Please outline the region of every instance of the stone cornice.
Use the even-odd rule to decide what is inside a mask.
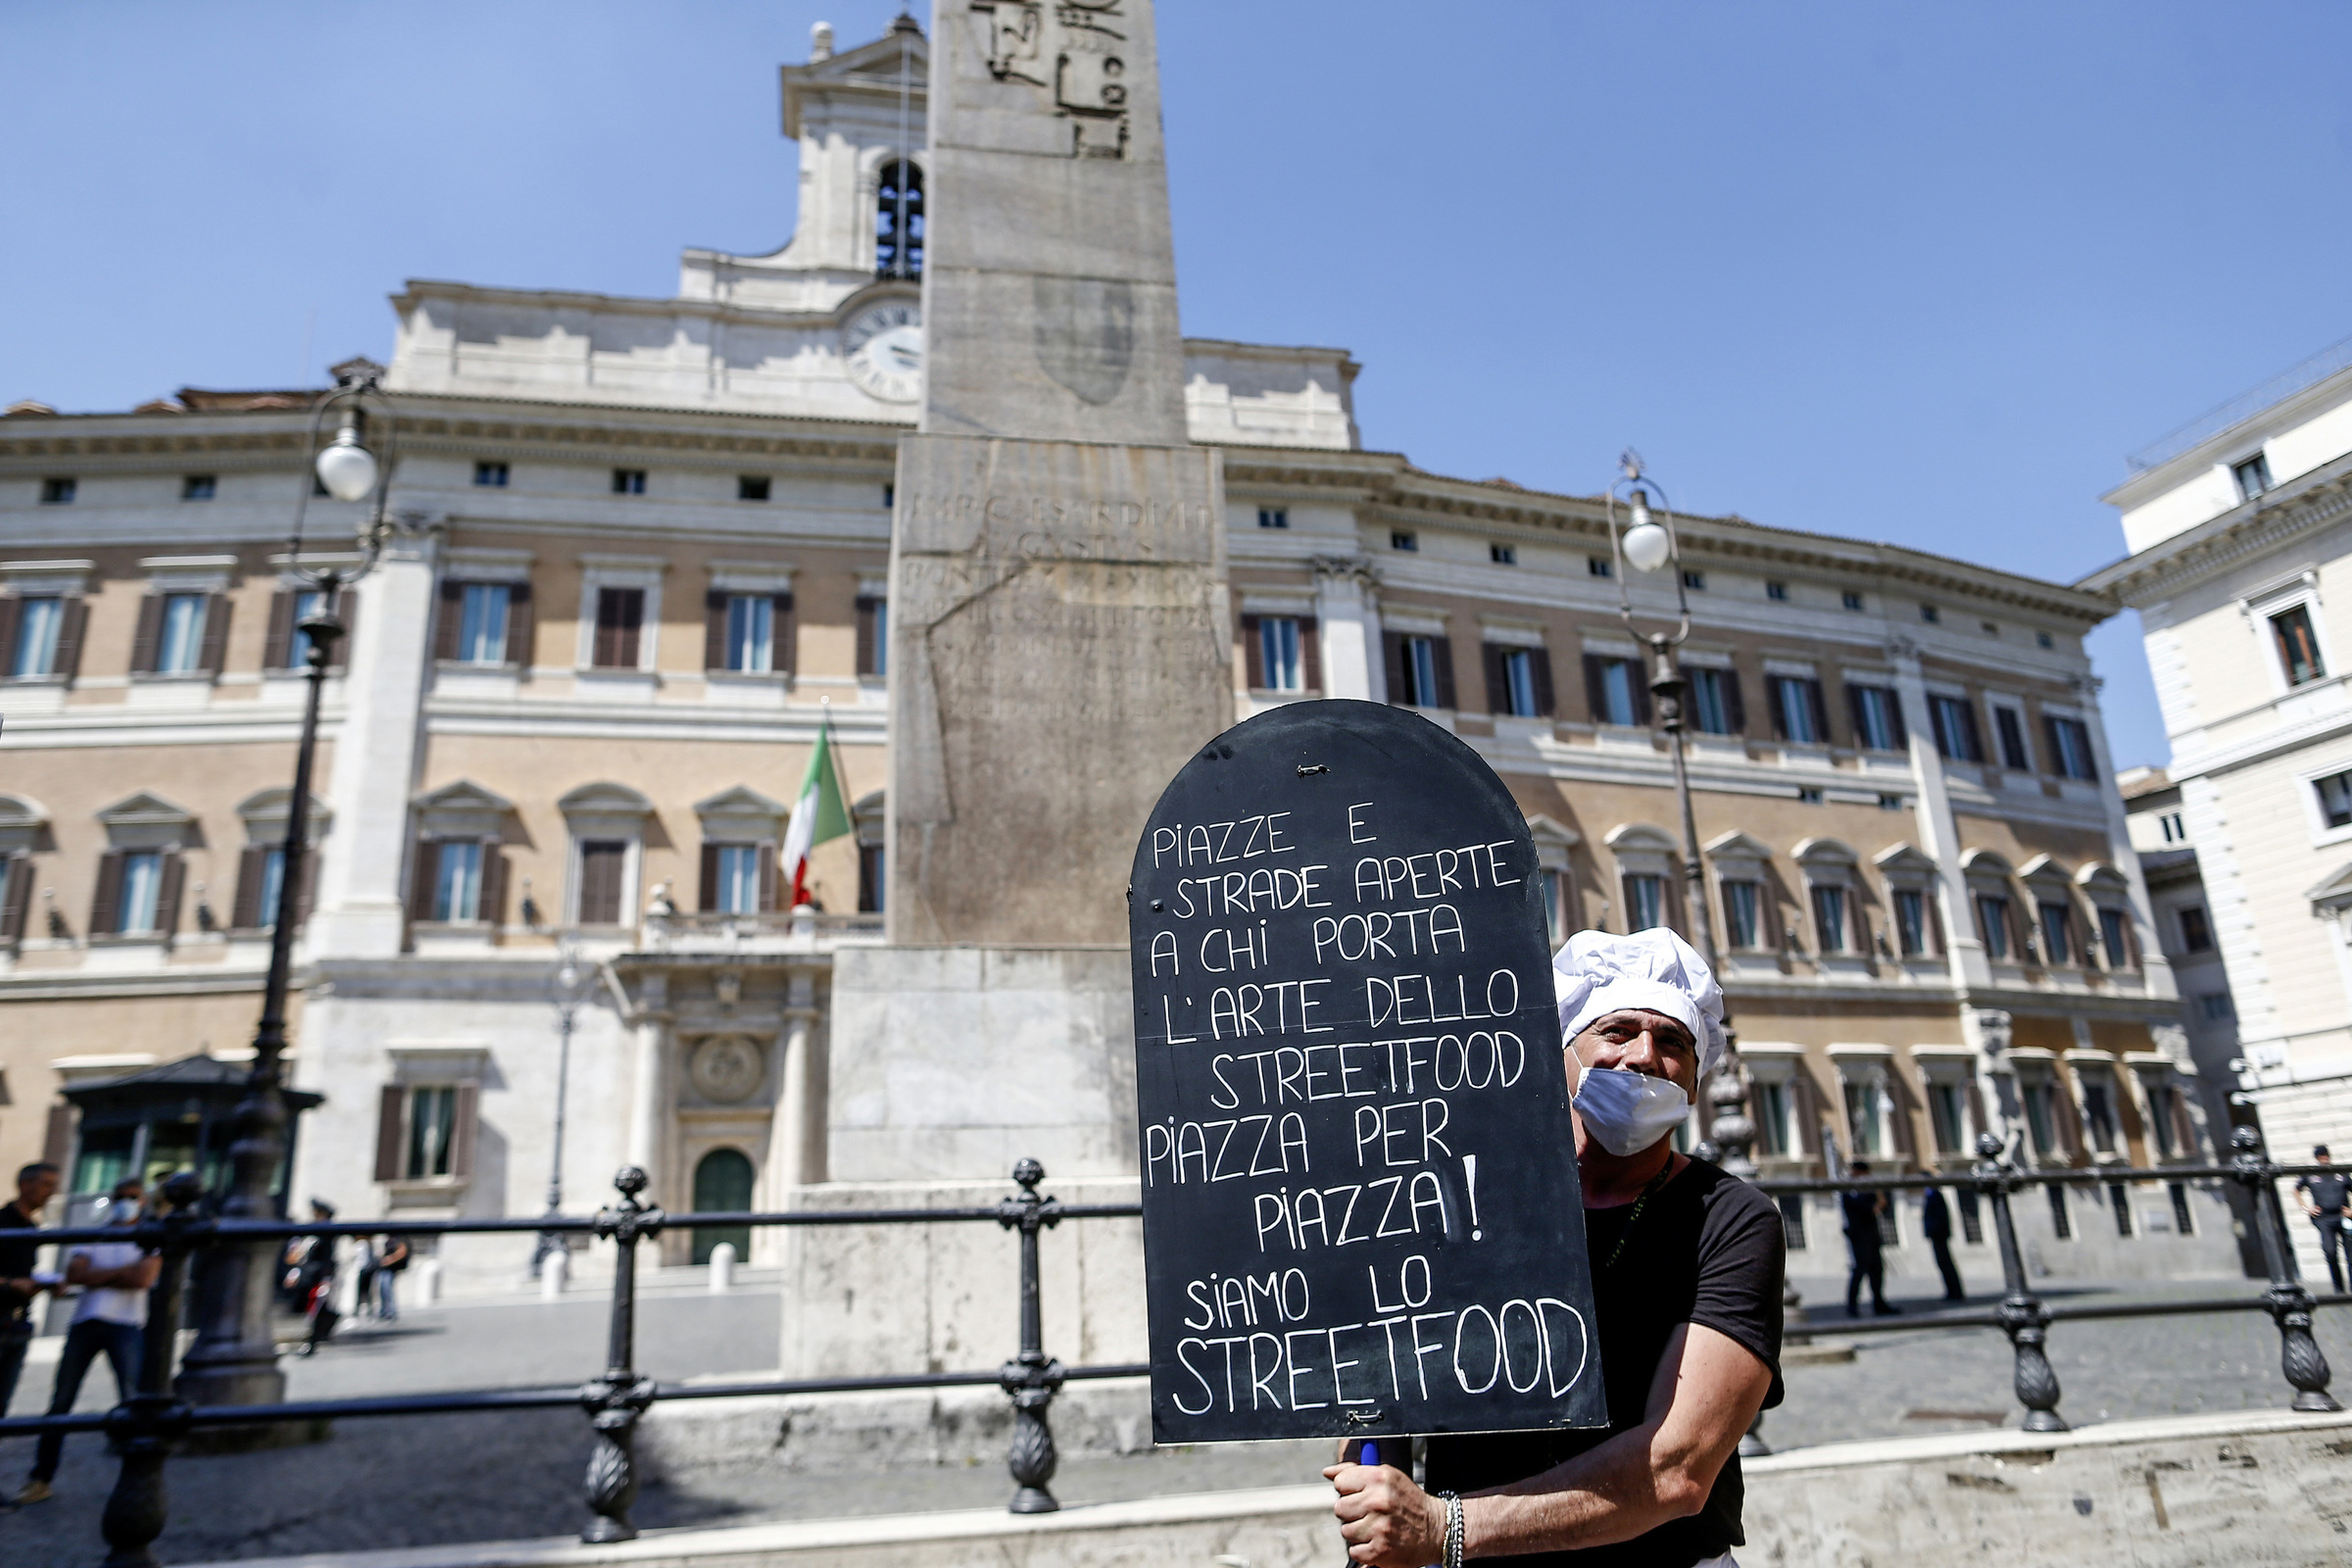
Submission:
[[[2184,590],[2215,579],[2253,558],[2272,552],[2302,535],[2352,516],[2352,455],[2346,455],[2270,496],[2250,502],[2081,579],[2078,586],[2104,595],[2120,605],[2136,608],[2161,603]]]

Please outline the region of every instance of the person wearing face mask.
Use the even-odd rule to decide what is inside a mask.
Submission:
[[[1628,936],[1579,932],[1555,957],[1555,986],[1573,1088],[1573,1122],[1609,1424],[1605,1431],[1503,1433],[1428,1439],[1425,1490],[1393,1466],[1335,1465],[1324,1472],[1342,1494],[1336,1508],[1353,1562],[1390,1568],[1494,1557],[1537,1568],[1738,1568],[1731,1549],[1743,1542],[1738,1443],[1760,1410],[1779,1403],[1785,1237],[1779,1212],[1766,1196],[1712,1164],[1675,1152],[1671,1139],[1725,1047],[1722,993],[1703,958],[1670,930],[1654,929]],[[1459,1528],[1458,1557],[1448,1551],[1448,1532]]]

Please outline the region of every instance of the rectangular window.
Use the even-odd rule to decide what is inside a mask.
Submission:
[[[120,899],[114,932],[125,936],[156,932],[163,876],[163,854],[156,851],[129,852],[123,856]]]
[[[1734,949],[1756,949],[1763,946],[1761,916],[1762,902],[1760,884],[1751,880],[1726,880],[1721,884],[1728,945]]]
[[[1864,596],[1860,592],[1848,590],[1841,593],[1842,608],[1850,612],[1862,612],[1865,608]]]
[[[1588,574],[1592,577],[1607,578],[1613,577],[1613,563],[1609,558],[1595,557],[1587,557]]]
[[[1597,722],[1623,726],[1634,726],[1641,722],[1638,699],[1640,671],[1636,661],[1617,658],[1604,658],[1594,661],[1597,678],[1597,710],[1593,715]]]
[[[1263,616],[1258,621],[1260,668],[1264,689],[1286,692],[1303,691],[1300,628],[1298,618],[1289,616]]]
[[[1418,551],[1418,538],[1415,532],[1407,530],[1391,530],[1390,541],[1392,550],[1410,553]]]
[[[2040,1155],[2055,1154],[2059,1150],[2054,1112],[2053,1090],[2047,1079],[2024,1077],[2020,1089],[2034,1152]]]
[[[1287,529],[1289,525],[1287,508],[1266,508],[1262,507],[1257,510],[1258,527],[1269,529]]]
[[[2327,825],[2330,828],[2352,826],[2352,772],[2344,772],[2318,779],[2315,784]]]
[[[2208,913],[2203,906],[2186,906],[2178,912],[2184,950],[2193,953],[2209,952],[2214,945]]]
[[[2127,917],[2123,911],[2110,907],[2102,907],[2099,911],[2102,942],[2109,967],[2120,970],[2130,966],[2130,949]]]
[[[18,618],[13,648],[9,651],[8,674],[18,677],[45,676],[54,672],[60,633],[65,616],[65,601],[61,596],[26,597],[17,601]]]
[[[462,662],[480,664],[498,664],[506,662],[511,592],[508,585],[475,583],[463,585],[457,659]]]
[[[1817,886],[1811,888],[1811,901],[1819,952],[1826,955],[1848,952],[1847,933],[1846,889],[1839,886]]]
[[[186,502],[210,501],[215,499],[217,491],[217,476],[209,474],[191,474],[183,477],[181,499]]]
[[[730,595],[726,607],[726,669],[740,672],[768,673],[774,671],[774,599],[767,595]]]
[[[2178,1124],[2179,1106],[2179,1092],[2169,1084],[2147,1085],[2150,1127],[2160,1156],[2170,1159],[2179,1153]]]
[[[1845,1080],[1842,1089],[1852,1153],[1855,1157],[1875,1158],[1884,1153],[1880,1108],[1880,1092],[1875,1084],[1867,1081]]]
[[[1930,1080],[1927,1086],[1932,1124],[1938,1152],[1947,1154],[1964,1153],[1968,1151],[1967,1128],[1963,1085],[1945,1080]]]
[[[1547,934],[1550,942],[1555,945],[1563,942],[1567,934],[1564,929],[1566,902],[1563,880],[1564,872],[1552,869],[1545,869],[1540,873],[1540,884],[1544,896]]]
[[[888,608],[886,599],[878,596],[860,596],[856,602],[858,673],[862,676],[885,676],[887,672],[888,651]]]
[[[2241,500],[2252,500],[2272,489],[2272,480],[2265,454],[2258,453],[2244,461],[2231,465],[2230,472]]]
[[[410,1181],[451,1176],[458,1091],[455,1086],[417,1086],[409,1091],[408,1130],[402,1175]]]
[[[2177,811],[2160,814],[2159,825],[2163,842],[2168,845],[2186,842],[2187,838],[2182,813]],[[2347,815],[2352,817],[2352,809],[2348,809]],[[2347,803],[2348,807],[2352,807],[2352,803]]]
[[[764,503],[770,499],[771,489],[771,478],[766,475],[739,475],[737,497],[740,502]]]
[[[2070,779],[2088,781],[2096,777],[2096,771],[2087,726],[2080,719],[2044,714],[2045,733],[2053,755],[2052,761],[2057,772]]]
[[[1740,733],[1742,719],[1734,671],[1694,666],[1686,670],[1690,698],[1690,717],[1696,729],[1703,733],[1725,735]]]
[[[758,844],[716,845],[716,885],[713,896],[715,909],[720,912],[740,914],[759,912],[760,906],[760,848]]]
[[[2106,1185],[2119,1238],[2130,1239],[2133,1234],[2133,1229],[2128,1190],[2124,1183],[2112,1182]]]
[[[171,594],[165,596],[160,619],[154,670],[158,673],[191,673],[199,668],[206,620],[207,596],[202,594]]]
[[[2193,1236],[2196,1231],[2185,1183],[2176,1182],[2168,1184],[2177,1232],[2182,1236]]]
[[[2308,607],[2299,606],[2270,618],[2289,687],[2302,685],[2323,678],[2326,672],[2319,652]]]
[[[1936,605],[1923,603],[1919,608],[1920,618],[1923,622],[1932,623],[1938,623],[1940,618],[1939,609]]]
[[[2032,771],[2032,761],[2026,746],[2022,713],[2006,706],[1994,706],[1992,710],[2002,765],[2014,771]]]
[[[475,486],[506,488],[510,480],[510,466],[506,462],[494,461],[482,461],[474,465],[472,481]]]
[[[1785,603],[1788,598],[1788,588],[1787,582],[1775,580],[1768,580],[1765,585],[1768,600]]]
[[[640,661],[640,640],[645,601],[644,588],[609,588],[598,589],[592,664],[601,668],[636,668]]]
[[[1978,894],[1975,899],[1982,940],[1990,958],[2005,961],[2010,957],[2011,938],[2009,927],[2009,902],[2006,898],[1994,895]]]
[[[1490,557],[1492,564],[1510,565],[1516,564],[1515,546],[1498,543],[1490,543]]]
[[[2198,998],[2200,1012],[2206,1021],[2225,1022],[2234,1019],[2232,1000],[2227,992],[2202,993]]]
[[[1629,873],[1623,878],[1626,903],[1626,911],[1629,933],[1660,927],[1665,924],[1665,882],[1660,875],[1642,873]]]
[[[2099,1152],[2114,1152],[2119,1137],[2112,1078],[2105,1068],[2087,1068],[2082,1070],[2083,1118],[2087,1126],[2093,1147]]]
[[[437,922],[468,923],[479,919],[483,846],[475,840],[452,840],[427,847],[437,857],[432,887],[432,919]]]
[[[886,845],[861,843],[858,848],[859,862],[858,912],[880,913],[885,911],[887,892],[886,859]]]
[[[2037,910],[2043,946],[2043,960],[2048,965],[2069,964],[2075,962],[2071,927],[2071,908],[2067,904],[2039,903]]]
[[[1797,744],[1827,744],[1829,737],[1819,682],[1809,678],[1781,675],[1769,676],[1776,719],[1783,739]]]
[[[1535,653],[1525,649],[1512,649],[1500,653],[1499,661],[1506,710],[1510,716],[1535,717],[1541,714]]]
[[[1924,956],[1928,950],[1927,905],[1924,890],[1902,888],[1891,891],[1899,953],[1906,957]]]
[[[588,840],[580,842],[577,923],[584,925],[612,925],[622,923],[624,883],[628,845],[626,841]]]
[[[1806,1247],[1806,1232],[1802,1194],[1780,1194],[1775,1199],[1781,1214],[1786,1245],[1788,1250],[1804,1250]]]
[[[1704,591],[1706,587],[1706,579],[1703,571],[1694,569],[1685,569],[1682,574],[1683,586],[1689,591]]]
[[[1929,704],[1938,753],[1945,759],[1969,762],[1982,762],[1984,759],[1973,705],[1965,698],[1931,694]]]
[[[1392,695],[1407,707],[1434,708],[1444,706],[1439,671],[1439,659],[1435,637],[1423,635],[1403,635],[1397,639],[1398,664],[1402,679],[1402,691]]]
[[[42,505],[63,505],[72,504],[75,498],[78,483],[72,477],[51,477],[42,479],[40,499]]]
[[[2053,1230],[2058,1240],[2072,1240],[2074,1235],[2070,1211],[2063,1185],[2053,1183],[2046,1187],[2052,1217]]]
[[[1754,1095],[1759,1152],[1768,1156],[1786,1156],[1789,1152],[1789,1137],[1791,1099],[1788,1082],[1775,1080],[1759,1080],[1754,1086]]]
[[[1850,685],[1858,742],[1863,749],[1886,752],[1902,751],[1907,743],[1896,692],[1890,688],[1865,685]]]
[[[613,494],[628,495],[643,495],[646,489],[646,470],[630,468],[613,468],[612,478],[612,490]]]
[[[306,668],[311,643],[309,634],[302,629],[304,622],[327,614],[330,609],[326,592],[317,589],[300,589],[293,592],[289,614],[290,628],[287,640],[288,660],[285,668]]]

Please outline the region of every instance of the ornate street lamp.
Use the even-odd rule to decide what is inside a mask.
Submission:
[[[1620,476],[1606,494],[1605,503],[1622,616],[1630,631],[1651,651],[1650,682],[1659,726],[1667,735],[1683,840],[1687,914],[1697,949],[1722,983],[1722,971],[1696,829],[1686,757],[1684,703],[1687,683],[1674,653],[1692,629],[1687,582],[1680,569],[1679,540],[1664,491],[1646,472],[1640,454],[1629,447],[1620,457]],[[1755,1168],[1748,1154],[1755,1127],[1746,1112],[1747,1091],[1734,1037],[1706,1094],[1716,1111],[1707,1135],[1722,1152],[1724,1167],[1738,1175],[1752,1175]],[[1678,621],[1672,630],[1642,631],[1631,599],[1628,567],[1645,574],[1672,568]]]
[[[281,1083],[291,954],[309,852],[309,812],[322,689],[333,647],[345,628],[334,614],[338,593],[370,571],[393,531],[387,499],[394,461],[392,407],[370,366],[347,377],[318,400],[309,436],[299,497],[287,548],[287,571],[320,596],[317,612],[301,620],[307,687],[293,787],[283,842],[265,996],[245,1096],[235,1110],[230,1184],[216,1210],[224,1219],[275,1218],[272,1188],[284,1158],[288,1115]],[[198,1334],[174,1385],[180,1396],[196,1404],[275,1403],[285,1396],[270,1316],[280,1252],[277,1242],[266,1240],[220,1245],[206,1259],[197,1315]],[[315,485],[342,503],[373,502],[355,530],[359,561],[313,568],[302,560],[303,528]],[[320,439],[330,414],[342,416],[337,435],[321,449]],[[381,458],[368,446],[370,423],[376,424]]]
[[[582,961],[576,938],[566,935],[560,944],[558,966],[549,979],[548,997],[557,1013],[560,1043],[551,1161],[546,1216],[552,1219],[562,1214],[562,1168],[565,1123],[569,1054],[576,1016],[596,987],[598,966]],[[540,1232],[531,1266],[534,1276],[540,1273],[549,1255],[568,1250],[563,1235],[552,1229]]]

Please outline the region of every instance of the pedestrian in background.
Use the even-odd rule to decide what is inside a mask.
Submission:
[[[1925,1194],[1922,1209],[1922,1234],[1930,1243],[1944,1285],[1944,1300],[1952,1302],[1965,1300],[1965,1290],[1950,1250],[1951,1218],[1948,1204],[1939,1188],[1930,1187]]]
[[[375,1281],[377,1293],[377,1315],[382,1322],[398,1321],[396,1283],[411,1259],[411,1250],[404,1238],[388,1235],[381,1238]]]
[[[115,1377],[118,1402],[128,1398],[137,1388],[149,1293],[160,1273],[161,1257],[130,1240],[83,1243],[71,1250],[63,1283],[82,1288],[57,1367],[48,1414],[71,1413],[90,1365],[103,1352]],[[65,1434],[53,1431],[40,1436],[29,1480],[14,1500],[22,1506],[44,1501],[53,1495],[52,1484],[62,1457]],[[118,1183],[111,1195],[105,1224],[127,1229],[138,1221],[144,1205],[144,1184],[133,1177]]]
[[[332,1290],[337,1271],[336,1238],[330,1234],[307,1237],[294,1267],[289,1272],[289,1282],[299,1309],[308,1315],[309,1331],[296,1353],[311,1356],[331,1335],[340,1315],[332,1305]],[[330,1223],[336,1214],[332,1205],[316,1197],[310,1203],[314,1222]]]
[[[1840,1202],[1851,1262],[1846,1297],[1847,1316],[1858,1317],[1858,1298],[1863,1283],[1868,1280],[1876,1315],[1894,1315],[1900,1310],[1886,1301],[1884,1294],[1884,1239],[1879,1217],[1887,1210],[1887,1197],[1879,1190],[1857,1190],[1841,1194]],[[1872,1167],[1864,1160],[1854,1160],[1849,1172],[1856,1176],[1869,1176]]]
[[[353,1316],[355,1320],[376,1315],[376,1282],[380,1267],[379,1239],[364,1238],[360,1244]]]
[[[2341,1294],[2347,1289],[2343,1257],[2345,1217],[2352,1214],[2352,1179],[2331,1169],[2319,1174],[2299,1178],[2294,1189],[2317,1231],[2334,1293]],[[2332,1166],[2328,1148],[2323,1144],[2312,1149],[2313,1162],[2326,1166]]]
[[[16,1200],[0,1209],[0,1416],[6,1413],[34,1332],[31,1309],[40,1291],[52,1288],[57,1280],[40,1276],[35,1267],[40,1243],[24,1233],[37,1231],[40,1213],[54,1196],[62,1176],[57,1166],[43,1161],[25,1165],[18,1172]]]

